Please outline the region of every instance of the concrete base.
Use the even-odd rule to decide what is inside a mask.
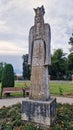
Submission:
[[[51,99],[48,101],[40,101],[30,100],[26,99],[28,100],[24,99],[26,100],[22,101],[22,120],[30,122],[32,122],[45,126],[49,126],[53,124],[55,120],[56,116],[56,99]]]

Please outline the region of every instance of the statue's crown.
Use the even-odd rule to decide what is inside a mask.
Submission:
[[[45,13],[44,6],[42,5],[41,7],[37,7],[36,10],[34,7],[35,14],[38,15],[42,15],[42,17]]]

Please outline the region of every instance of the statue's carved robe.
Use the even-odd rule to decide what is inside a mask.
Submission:
[[[34,33],[35,28],[34,26],[30,29],[29,36],[29,55],[28,64],[32,66],[31,79],[30,95],[31,100],[32,99],[39,100],[37,99],[42,100],[48,100],[50,96],[48,81],[48,67],[51,63],[50,45],[51,35],[50,28],[49,24],[44,24],[43,36],[42,39],[39,35],[39,38],[34,38],[35,36],[34,37],[35,31]]]
[[[51,32],[50,32],[50,27],[49,24],[44,24],[44,38],[42,39],[41,40],[43,40],[43,45],[44,45],[44,61],[43,62],[44,62],[44,65],[50,65],[51,64],[51,54],[50,54],[50,40],[51,40]],[[39,50],[39,47],[37,45],[34,45],[34,43],[35,41],[38,42],[36,40],[34,41],[34,26],[33,27],[32,26],[29,33],[29,59],[28,59],[28,63],[29,65],[34,65],[32,64],[32,60],[34,55],[35,55],[33,54],[34,48],[36,49],[37,46],[37,52]],[[37,39],[38,40],[38,39]],[[40,40],[40,39],[39,39]],[[36,47],[35,47],[36,46]]]

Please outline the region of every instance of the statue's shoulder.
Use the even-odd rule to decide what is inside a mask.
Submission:
[[[46,23],[44,24],[45,28],[46,29],[48,29],[46,30],[50,29],[50,24]]]
[[[47,23],[44,24],[45,30],[44,28],[45,32],[46,35],[51,32],[50,25]]]
[[[33,25],[30,29],[29,33],[34,33],[34,27]]]

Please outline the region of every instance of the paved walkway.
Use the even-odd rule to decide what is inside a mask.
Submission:
[[[21,102],[25,99],[23,98],[8,98],[10,99],[6,98],[8,99],[0,99],[0,108],[4,106],[10,106],[17,103],[23,103]],[[73,98],[60,97],[56,97],[57,101],[57,103],[60,103],[65,104],[63,103],[73,104]]]

